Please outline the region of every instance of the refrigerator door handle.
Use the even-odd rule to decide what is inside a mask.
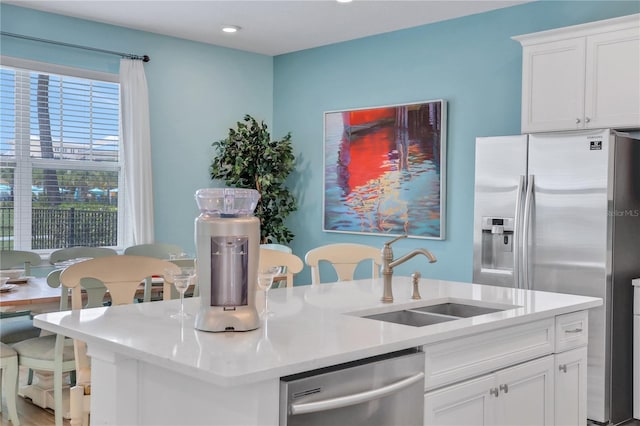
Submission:
[[[531,289],[529,274],[529,243],[530,233],[529,231],[531,218],[532,204],[534,188],[534,175],[529,175],[527,185],[524,207],[524,217],[522,225],[522,261],[523,289]]]
[[[515,210],[514,235],[513,248],[514,246],[513,255],[513,265],[514,287],[519,288],[523,288],[521,277],[520,265],[521,253],[520,247],[521,233],[521,229],[520,225],[521,221],[523,191],[525,183],[525,176],[520,174],[517,192]]]

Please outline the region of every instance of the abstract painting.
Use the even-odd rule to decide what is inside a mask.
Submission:
[[[348,110],[324,112],[324,175],[323,230],[330,232],[357,233],[391,236],[406,234],[413,238],[444,239],[446,156],[446,100],[433,100],[424,102]]]

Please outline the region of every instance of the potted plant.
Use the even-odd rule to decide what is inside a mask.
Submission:
[[[290,132],[280,140],[272,140],[266,124],[262,120],[259,124],[251,115],[245,115],[243,122],[236,122],[237,129],[230,128],[227,138],[212,143],[216,152],[210,167],[210,178],[223,180],[230,187],[255,189],[262,195],[255,212],[261,223],[261,243],[289,243],[295,235],[285,226],[285,220],[289,214],[297,209],[296,200],[284,183],[294,167],[294,158]]]

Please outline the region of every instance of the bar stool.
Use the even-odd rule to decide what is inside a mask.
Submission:
[[[3,391],[6,396],[6,401],[9,413],[9,418],[14,426],[19,426],[20,424],[17,413],[16,401],[18,378],[18,361],[17,352],[7,344],[0,343],[0,374],[4,376],[0,388],[0,411],[1,409],[1,396]]]

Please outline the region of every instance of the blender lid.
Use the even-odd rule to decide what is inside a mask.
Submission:
[[[259,192],[254,189],[232,188],[204,188],[196,191],[195,197],[198,207],[203,214],[220,216],[221,217],[232,217],[251,216],[256,207],[260,197]]]

